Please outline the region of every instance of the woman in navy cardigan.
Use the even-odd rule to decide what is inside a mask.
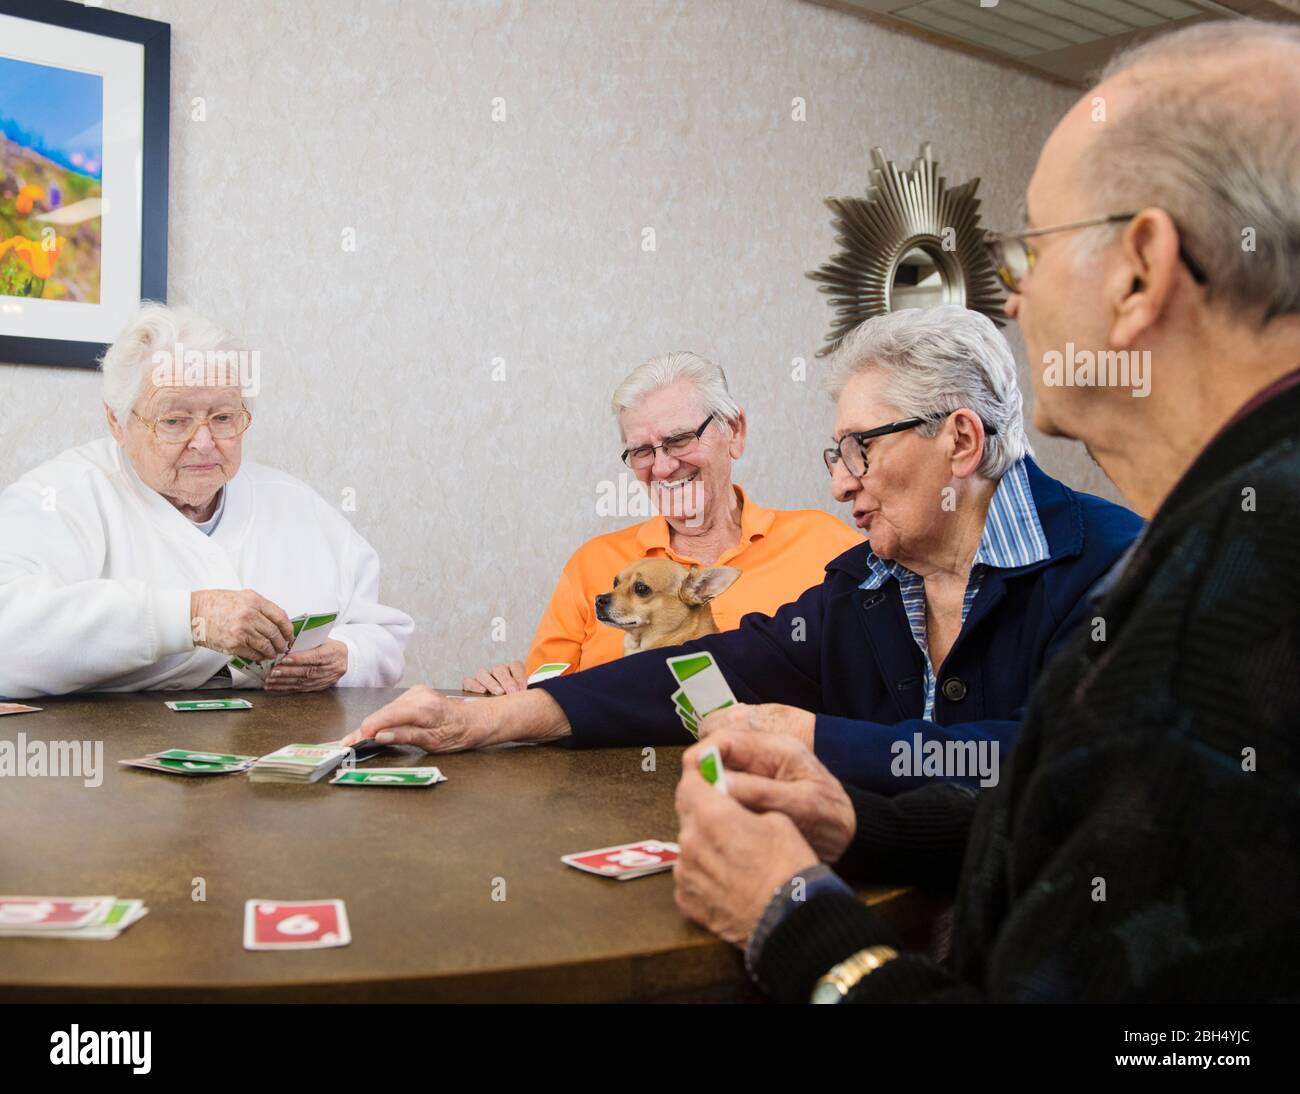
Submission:
[[[824,581],[772,615],[746,615],[737,629],[676,647],[649,651],[486,702],[460,704],[418,687],[369,717],[347,741],[371,737],[443,752],[515,740],[558,740],[577,746],[689,743],[670,697],[677,685],[664,663],[668,656],[701,650],[712,653],[741,705],[710,715],[706,728],[745,727],[791,734],[807,743],[838,777],[861,787],[891,794],[940,776],[972,783],[997,781],[997,769],[930,769],[921,761],[928,742],[943,742],[949,756],[997,755],[1012,746],[1028,694],[1050,656],[1089,618],[1088,591],[1126,551],[1143,525],[1138,517],[1120,506],[1071,490],[1041,471],[1029,455],[1013,358],[1004,339],[986,317],[955,305],[891,313],[865,323],[848,337],[831,362],[827,386],[838,403],[833,445],[823,453],[836,499],[849,504],[868,541],[830,562]]]

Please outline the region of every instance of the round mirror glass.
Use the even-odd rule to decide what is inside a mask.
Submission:
[[[890,310],[929,307],[955,301],[942,265],[926,250],[917,246],[908,250],[899,261],[892,278],[890,297]]]

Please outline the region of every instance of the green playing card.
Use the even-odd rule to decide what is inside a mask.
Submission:
[[[252,703],[245,699],[223,698],[219,699],[179,701],[168,701],[165,705],[174,711],[242,710],[252,709]],[[241,662],[235,667],[244,667],[245,662]]]
[[[341,771],[330,783],[348,786],[369,786],[400,787],[431,786],[446,779],[437,767],[429,768],[390,768],[365,771],[351,770]]]
[[[193,761],[210,764],[226,765],[247,763],[257,757],[232,754],[223,754],[181,749],[170,749],[165,751],[148,755],[155,760]]]

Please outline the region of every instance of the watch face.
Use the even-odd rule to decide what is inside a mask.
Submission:
[[[816,985],[810,1001],[816,1004],[838,1004],[844,997],[837,985],[832,982],[821,981]]]

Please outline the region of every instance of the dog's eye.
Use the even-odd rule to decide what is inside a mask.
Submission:
[[[643,582],[638,582],[634,587],[634,591],[638,596],[645,597],[649,596],[651,593],[651,589]]]
[[[619,578],[616,576],[613,581],[613,588],[617,588],[619,584]]]

